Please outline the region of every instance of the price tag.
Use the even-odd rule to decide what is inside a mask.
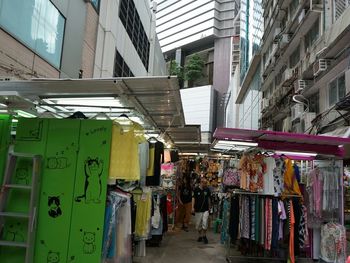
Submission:
[[[141,201],[146,201],[147,197],[147,196],[144,192],[141,197]]]

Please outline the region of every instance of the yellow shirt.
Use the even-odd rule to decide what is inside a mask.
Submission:
[[[112,129],[112,134],[111,153],[110,158],[109,179],[123,179],[129,181],[133,181],[140,180],[140,168],[138,150],[138,146],[139,138],[136,137],[134,131],[134,127],[132,124],[127,131],[120,125],[115,122]]]

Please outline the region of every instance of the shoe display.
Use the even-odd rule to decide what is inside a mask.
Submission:
[[[202,242],[203,241],[203,237],[199,237],[197,240],[197,242]]]
[[[208,240],[206,236],[204,236],[203,239],[204,244],[208,244]]]

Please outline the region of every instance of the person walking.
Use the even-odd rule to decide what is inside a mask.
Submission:
[[[208,184],[206,178],[201,178],[200,185],[194,190],[192,200],[192,212],[195,216],[196,228],[198,231],[199,236],[197,241],[200,242],[204,242],[204,244],[208,244],[208,240],[206,236],[206,234],[208,226],[209,212],[211,204],[210,201],[210,195],[211,197],[210,191],[207,184]]]
[[[179,194],[179,199],[178,197],[179,203],[179,215],[178,222],[182,224],[182,229],[187,232],[188,232],[188,226],[191,218],[192,200],[192,189],[189,177],[188,176],[184,176],[178,192]]]

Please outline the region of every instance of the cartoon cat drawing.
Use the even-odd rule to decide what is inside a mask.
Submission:
[[[54,218],[58,217],[62,215],[62,211],[60,205],[60,197],[58,196],[49,196],[48,199],[48,209],[49,209],[48,213],[50,217]]]
[[[85,185],[84,194],[75,198],[76,203],[77,202],[81,202],[83,198],[84,200],[85,198],[85,203],[89,204],[90,203],[100,203],[101,201],[101,177],[103,170],[103,160],[97,159],[99,158],[92,159],[89,157],[85,162],[84,166],[85,174]]]
[[[24,242],[24,239],[23,230],[22,226],[20,222],[16,222],[18,223],[13,223],[8,226],[5,232],[5,240],[9,241]]]
[[[18,168],[17,167],[16,172],[15,178],[16,184],[28,185],[29,183],[29,176],[28,169],[26,168]]]
[[[96,249],[95,240],[95,233],[91,232],[84,232],[83,241],[84,243],[83,248],[84,254],[92,254],[94,253]]]
[[[48,254],[47,259],[47,263],[59,263],[60,261],[60,253],[56,252],[49,251]]]

